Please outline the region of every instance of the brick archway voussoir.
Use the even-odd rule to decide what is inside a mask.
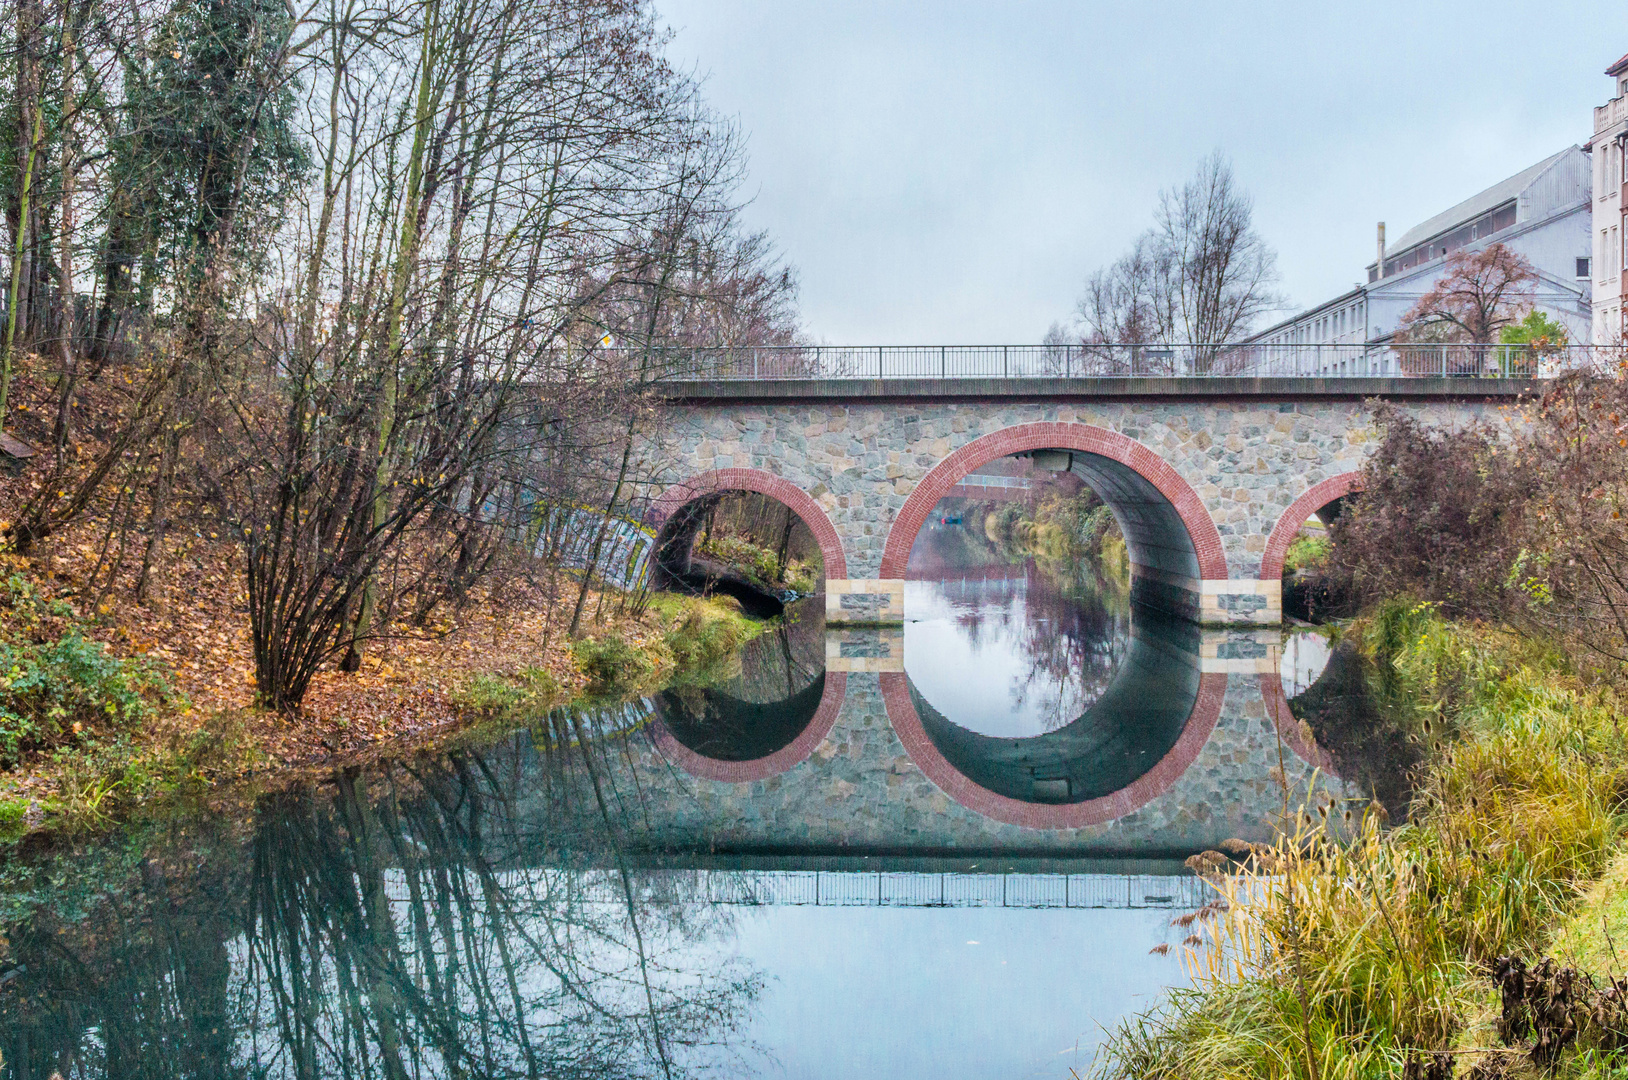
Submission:
[[[1092,425],[1051,421],[1043,421],[1011,426],[979,437],[950,453],[921,479],[895,517],[886,541],[879,574],[884,579],[904,578],[911,546],[935,504],[961,479],[988,462],[1017,453],[1042,449],[1073,450],[1103,456],[1129,467],[1153,485],[1169,501],[1187,530],[1204,580],[1228,580],[1228,569],[1220,535],[1207,508],[1188,482],[1157,453],[1130,437]]]
[[[1359,472],[1347,472],[1326,479],[1313,486],[1296,499],[1282,515],[1269,535],[1262,558],[1259,576],[1261,580],[1281,580],[1286,554],[1300,528],[1311,515],[1330,503],[1361,488]]]
[[[763,469],[729,468],[701,473],[668,487],[654,502],[652,509],[658,530],[674,512],[686,504],[709,495],[732,491],[748,491],[772,497],[788,507],[809,527],[821,549],[827,580],[847,578],[847,562],[841,538],[823,508],[797,485]]]

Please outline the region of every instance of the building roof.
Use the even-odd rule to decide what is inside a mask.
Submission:
[[[1516,174],[1412,228],[1385,249],[1387,258],[1401,253],[1428,239],[1474,219],[1516,198],[1540,175],[1562,157],[1581,148],[1573,146],[1559,152]]]
[[[1625,55],[1605,71],[1606,75],[1614,77],[1628,70],[1628,55]]]

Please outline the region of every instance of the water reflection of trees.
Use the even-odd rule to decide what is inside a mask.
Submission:
[[[1081,567],[1067,580],[1044,572],[1030,559],[1018,580],[968,579],[938,583],[943,595],[957,606],[956,627],[975,649],[991,640],[1007,642],[1023,660],[1023,671],[1013,679],[1011,691],[1015,708],[1030,706],[1041,716],[1045,730],[1054,730],[1075,720],[1103,695],[1127,651],[1130,631],[1128,597],[1088,567]]]
[[[1047,730],[1054,730],[1075,720],[1103,695],[1124,657],[1129,641],[1128,605],[1088,567],[1078,568],[1073,580],[1060,581],[1041,572],[1032,561],[1028,564],[1024,602],[1026,616],[1014,629],[1028,669],[1012,686],[1018,706],[1037,696]]]
[[[529,746],[494,755],[460,754],[436,763],[343,773],[331,791],[302,790],[266,800],[249,843],[202,855],[205,866],[148,862],[138,886],[106,901],[91,918],[66,926],[44,910],[11,932],[13,952],[28,970],[0,995],[0,1027],[8,1076],[262,1077],[631,1077],[688,1075],[729,1059],[725,1048],[759,989],[755,975],[718,963],[709,942],[729,928],[693,891],[692,877],[631,867],[622,854],[630,833],[629,793],[612,787],[608,756],[618,750],[568,714]]]

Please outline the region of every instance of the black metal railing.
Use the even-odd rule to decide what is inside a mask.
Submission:
[[[1542,379],[1581,367],[1615,370],[1625,350],[1595,347],[1467,344],[1287,344],[1187,345],[801,346],[725,347],[659,350],[660,369],[668,380],[962,379],[1153,377],[1195,378],[1371,378],[1441,377]]]

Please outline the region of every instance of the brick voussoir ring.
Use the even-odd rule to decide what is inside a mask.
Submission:
[[[767,779],[784,772],[807,759],[826,737],[836,721],[845,700],[847,673],[827,671],[820,703],[808,726],[790,744],[765,757],[746,761],[725,761],[706,757],[679,742],[665,726],[659,722],[654,726],[653,735],[659,751],[668,759],[693,776],[718,782],[745,783]]]
[[[1142,444],[1121,434],[1091,425],[1050,421],[1017,425],[982,436],[953,451],[920,480],[896,516],[885,545],[879,575],[882,579],[903,579],[911,546],[933,507],[947,491],[972,471],[991,461],[1014,453],[1042,449],[1063,449],[1092,453],[1120,462],[1144,477],[1172,504],[1189,532],[1204,580],[1227,580],[1229,575],[1219,532],[1197,493],[1162,457]]]
[[[706,472],[668,487],[654,502],[652,509],[658,530],[676,510],[698,498],[725,491],[749,491],[773,497],[787,506],[811,529],[821,549],[827,580],[847,579],[846,558],[839,535],[822,507],[796,485],[769,472],[755,469],[730,468]]]
[[[1309,489],[1293,502],[1280,518],[1268,538],[1261,561],[1259,580],[1277,580],[1281,578],[1287,551],[1303,523],[1314,513],[1333,501],[1360,489],[1360,472],[1348,472],[1325,479]]]
[[[989,791],[960,773],[938,750],[926,732],[911,701],[907,674],[894,672],[878,676],[889,721],[911,759],[936,786],[957,803],[978,814],[1005,823],[1035,829],[1068,829],[1101,825],[1123,817],[1165,792],[1187,771],[1207,743],[1219,720],[1228,678],[1222,673],[1201,674],[1197,699],[1177,743],[1147,773],[1117,792],[1078,804],[1031,804]]]

